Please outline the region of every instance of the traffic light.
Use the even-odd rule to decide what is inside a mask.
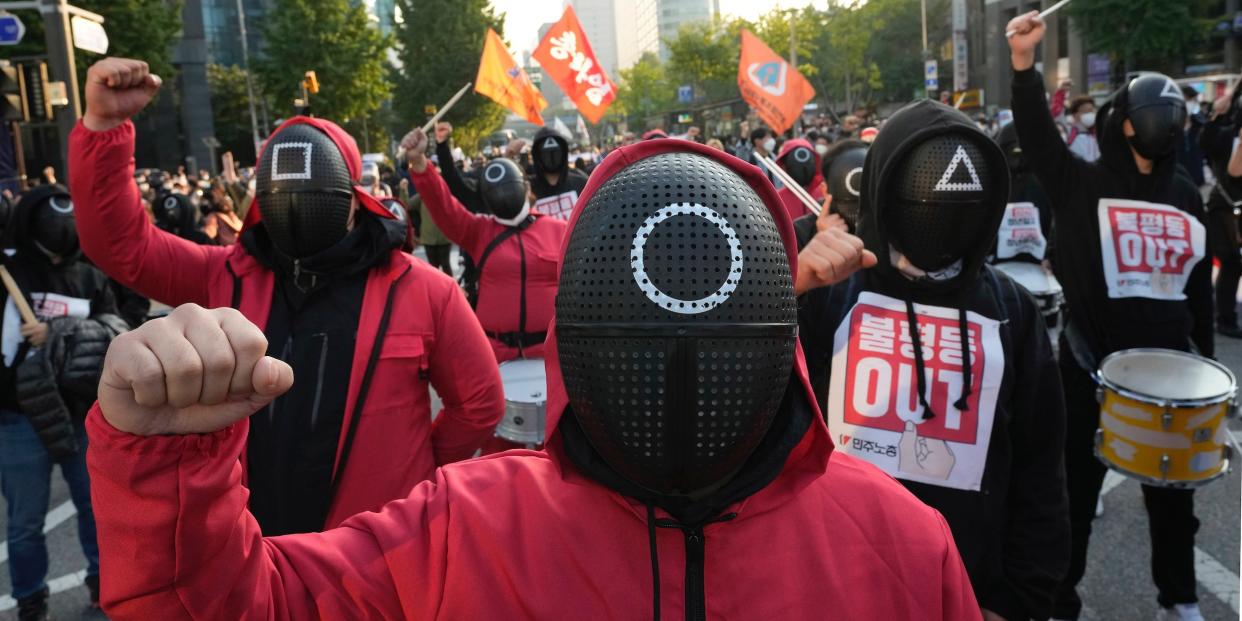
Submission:
[[[52,102],[49,96],[47,63],[39,61],[40,62],[25,63],[19,66],[21,72],[25,89],[24,98],[28,119],[37,122],[54,120]]]
[[[317,94],[319,91],[319,83],[315,71],[306,71],[303,84],[305,89],[312,94]]]
[[[25,122],[29,120],[29,115],[26,105],[26,92],[23,73],[20,66],[12,64],[6,61],[0,61],[0,114],[5,122]]]

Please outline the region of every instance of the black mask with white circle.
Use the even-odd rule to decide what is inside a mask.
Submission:
[[[626,480],[659,496],[702,498],[727,482],[755,450],[775,417],[790,378],[796,341],[797,309],[787,252],[769,209],[746,181],[718,161],[697,153],[673,152],[649,156],[630,164],[603,182],[584,204],[566,247],[556,304],[558,357],[573,415],[591,445],[608,466]]]
[[[814,179],[816,172],[816,158],[813,150],[803,147],[795,147],[782,158],[781,165],[796,182],[805,187]]]
[[[31,231],[34,244],[47,258],[65,258],[78,252],[78,239],[76,228],[73,203],[70,197],[62,195],[52,195],[37,206],[31,220]]]
[[[496,158],[484,167],[479,177],[479,192],[485,206],[500,222],[512,225],[524,218],[529,210],[527,199],[527,181],[521,168],[514,162],[506,158]]]

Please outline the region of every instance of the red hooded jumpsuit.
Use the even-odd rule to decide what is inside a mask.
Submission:
[[[545,453],[521,450],[445,466],[404,499],[346,521],[340,528],[324,533],[264,539],[247,510],[237,457],[244,445],[244,423],[210,435],[138,438],[112,429],[96,407],[89,416],[90,465],[104,567],[103,602],[112,619],[602,619],[691,618],[685,610],[689,538],[676,529],[655,528],[643,505],[587,478],[566,457],[558,434]],[[698,535],[705,610],[693,617],[712,619],[979,619],[981,614],[944,519],[875,467],[835,452],[819,411],[773,482],[728,509],[735,518],[706,525]],[[771,185],[757,168],[690,142],[662,140],[621,148],[603,161],[573,215],[574,221],[600,183],[637,158],[673,150],[692,150],[719,159],[750,183],[773,211],[792,264],[797,259],[792,228]],[[549,429],[557,422],[567,403],[553,338],[548,339]],[[800,349],[795,369],[807,402],[814,408]]]
[[[324,526],[330,529],[357,512],[377,510],[390,500],[405,497],[416,484],[431,477],[436,466],[468,458],[489,438],[504,409],[497,368],[477,321],[453,280],[400,250],[393,250],[389,260],[372,268],[366,282],[341,433],[334,465],[334,478],[340,481]],[[197,245],[162,231],[149,222],[134,182],[134,126],[128,122],[105,132],[90,131],[79,123],[70,136],[71,183],[81,246],[94,263],[112,278],[144,295],[174,305],[194,302],[206,308],[233,306],[262,329],[268,320],[275,276],[237,244],[226,247]],[[299,116],[285,123],[308,123],[325,132],[342,152],[352,178],[358,179],[361,163],[355,141],[334,123]],[[355,186],[355,194],[362,207],[384,218],[394,217],[382,205]],[[431,418],[428,384],[433,385],[445,406],[433,424]],[[257,202],[247,215],[248,226],[261,219]],[[135,505],[129,519],[141,514]]]
[[[777,164],[782,164],[785,157],[795,148],[802,147],[810,150],[814,158],[815,175],[805,189],[817,203],[821,203],[826,198],[821,167],[821,157],[810,142],[804,139],[799,138],[789,140],[783,143],[776,159]],[[791,219],[794,220],[811,213],[794,192],[787,187],[782,187],[777,191]]]

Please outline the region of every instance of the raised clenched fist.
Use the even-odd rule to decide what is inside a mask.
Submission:
[[[451,136],[453,129],[452,123],[440,121],[435,125],[435,136],[437,144],[444,143]]]
[[[410,168],[416,173],[421,173],[426,170],[428,164],[426,156],[426,149],[428,142],[428,138],[425,132],[420,128],[416,128],[408,133],[403,138],[399,146],[400,151],[404,153]]]
[[[1011,52],[1011,61],[1014,69],[1020,71],[1031,68],[1035,62],[1035,50],[1045,35],[1045,21],[1038,16],[1038,11],[1031,11],[1010,20],[1005,31],[1015,33],[1007,38]]]
[[[830,213],[831,196],[823,203],[820,216],[816,219],[817,233],[799,253],[794,294],[799,295],[816,288],[832,285],[843,281],[858,270],[875,266],[878,261],[876,255],[865,248],[862,240],[848,232],[845,222],[839,215]]]
[[[151,100],[162,84],[162,79],[150,72],[147,63],[139,60],[108,57],[94,64],[88,70],[85,88],[86,110],[82,121],[89,130],[102,131],[118,126],[142,110]]]
[[[99,403],[104,417],[115,429],[136,435],[193,434],[216,432],[244,419],[288,390],[293,384],[293,371],[286,363],[266,356],[267,341],[260,329],[235,310],[226,308],[208,310],[190,303],[179,307],[166,317],[151,321],[114,339],[106,356],[98,393]]]

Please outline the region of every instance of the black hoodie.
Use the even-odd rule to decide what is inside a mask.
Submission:
[[[17,252],[4,262],[41,322],[63,316],[92,317],[117,314],[116,301],[105,274],[82,259],[80,249],[54,265],[34,243],[30,225],[35,207],[51,196],[69,197],[68,191],[60,185],[41,185],[24,194],[14,209],[9,226]],[[15,368],[29,354],[30,344],[15,331],[20,329],[21,320],[14,307],[10,312],[7,289],[0,287],[0,302],[7,320],[0,323],[0,338],[5,344],[5,353],[12,351],[13,358],[0,366],[0,408],[12,411],[18,409],[16,390]],[[83,407],[77,413],[80,417],[86,413]]]
[[[531,178],[531,189],[537,200],[573,193],[569,209],[585,187],[588,179],[585,174],[569,166],[569,142],[560,132],[545,126],[535,134],[531,150],[534,172]],[[549,183],[544,175],[548,172],[543,170],[539,155],[543,144],[549,137],[553,138],[560,146],[565,155],[565,164],[555,185]],[[567,211],[564,218],[568,217]]]
[[[866,155],[858,235],[881,260],[875,268],[857,273],[845,282],[804,294],[800,311],[800,332],[811,380],[839,449],[872,462],[894,475],[921,500],[941,512],[947,520],[981,606],[1010,619],[1047,618],[1051,612],[1054,591],[1069,561],[1069,526],[1062,454],[1065,414],[1058,373],[1044,321],[1032,296],[985,263],[1003,211],[1003,198],[996,200],[989,223],[956,277],[936,282],[908,280],[888,261],[890,242],[879,214],[888,202],[890,179],[906,151],[933,136],[948,133],[971,135],[982,142],[991,171],[1007,171],[1003,156],[965,115],[941,104],[921,100],[891,118]],[[955,453],[943,476],[925,476],[945,483],[916,482],[906,461],[915,457],[922,464],[923,441],[928,448],[946,447]],[[878,357],[867,338],[877,316],[888,326]],[[961,356],[961,326],[968,322],[977,346],[970,356]],[[903,429],[901,411],[922,412],[923,423]],[[972,382],[963,386],[961,369],[965,361],[970,363]],[[931,374],[924,383],[909,379],[925,366]],[[882,389],[882,380],[859,369],[872,369],[890,379]],[[914,338],[910,323],[919,325],[920,338]],[[983,438],[989,412],[992,432]],[[1007,175],[990,181],[1007,185]],[[872,316],[877,303],[887,305]]]
[[[1101,158],[1093,164],[1072,156],[1059,134],[1047,108],[1042,76],[1033,69],[1015,72],[1012,87],[1014,121],[1024,153],[1047,194],[1054,215],[1057,276],[1064,289],[1069,314],[1065,337],[1080,368],[1094,372],[1101,358],[1118,350],[1141,347],[1159,347],[1188,351],[1192,341],[1202,355],[1214,356],[1211,262],[1202,258],[1191,270],[1183,289],[1186,300],[1153,299],[1146,297],[1110,297],[1099,215],[1101,199],[1128,199],[1170,206],[1201,222],[1204,218],[1202,200],[1195,185],[1183,174],[1179,174],[1175,153],[1155,162],[1152,174],[1140,175],[1123,132],[1124,115],[1114,112],[1128,107],[1124,88],[1097,115]]]

